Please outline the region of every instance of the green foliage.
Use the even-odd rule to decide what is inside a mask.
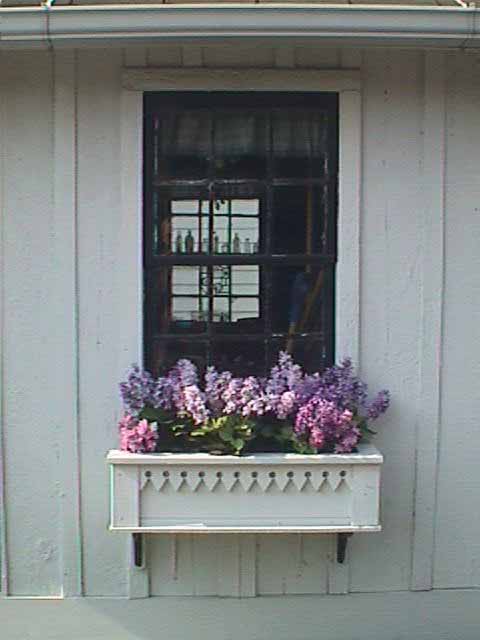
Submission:
[[[142,411],[139,418],[157,423],[159,436],[157,450],[161,451],[186,452],[206,452],[219,455],[224,454],[240,455],[245,453],[262,452],[282,452],[315,453],[313,449],[306,443],[300,441],[293,431],[292,425],[286,420],[280,420],[273,417],[249,419],[238,415],[225,415],[210,419],[202,425],[195,425],[190,417],[177,415],[147,406]]]
[[[188,440],[191,433],[195,427],[192,420],[187,417],[183,418],[170,412],[146,406],[142,410],[139,416],[140,419],[145,419],[151,422],[157,422],[158,441],[157,450],[162,451],[187,451],[190,449]]]
[[[252,438],[254,423],[252,421],[237,415],[225,415],[220,417],[211,419],[207,422],[191,431],[189,435],[190,440],[196,442],[199,449],[211,453],[240,455],[248,442]]]

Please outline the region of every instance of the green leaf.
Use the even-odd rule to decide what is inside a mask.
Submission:
[[[240,452],[243,448],[245,444],[244,440],[238,438],[233,440],[232,443],[237,452]]]

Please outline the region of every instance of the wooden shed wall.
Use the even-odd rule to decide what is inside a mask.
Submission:
[[[381,592],[480,587],[480,516],[477,508],[480,483],[477,467],[480,358],[480,244],[478,164],[480,144],[480,55],[402,50],[333,50],[313,47],[281,48],[164,46],[148,49],[2,53],[0,61],[2,360],[1,404],[3,485],[1,516],[3,596],[127,596],[147,590],[152,596],[318,594],[338,591]],[[382,505],[383,533],[353,537],[347,565],[340,570],[333,561],[333,540],[330,536],[153,537],[148,540],[149,580],[130,569],[127,537],[107,532],[108,491],[104,452],[116,444],[117,382],[135,354],[122,342],[123,328],[138,301],[123,296],[124,254],[119,240],[124,225],[136,225],[121,216],[121,69],[130,66],[361,68],[363,84],[361,242],[361,367],[373,388],[388,387],[394,402],[376,440],[385,457]]]

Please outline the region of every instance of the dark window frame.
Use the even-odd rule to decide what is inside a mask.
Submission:
[[[207,351],[214,341],[239,341],[239,335],[218,335],[212,330],[210,317],[206,333],[178,334],[169,332],[157,333],[152,330],[152,307],[150,279],[163,269],[175,266],[190,265],[205,267],[211,271],[215,265],[256,265],[261,266],[263,285],[267,301],[271,298],[273,268],[280,266],[303,266],[307,268],[332,268],[328,284],[332,304],[327,322],[327,331],[320,336],[312,332],[295,333],[295,340],[299,343],[314,339],[322,339],[324,343],[323,361],[317,368],[330,365],[334,362],[335,290],[335,273],[337,238],[338,196],[338,153],[339,149],[338,120],[339,102],[337,93],[307,93],[263,92],[248,93],[214,92],[158,92],[144,94],[144,183],[143,187],[144,291],[144,358],[147,368],[156,370],[152,357],[155,342],[179,339],[207,344]],[[209,175],[202,179],[170,178],[159,180],[154,175],[155,150],[153,143],[153,115],[183,109],[209,109],[213,111],[227,110],[231,107],[238,109],[239,106],[256,111],[268,109],[268,127],[269,131],[267,173],[263,178],[222,179],[215,175],[213,154],[209,161]],[[267,210],[261,224],[261,252],[256,254],[195,254],[155,253],[153,245],[153,216],[152,195],[166,187],[191,189],[192,200],[205,198],[214,203],[216,190],[243,188],[241,186],[264,191]],[[328,110],[329,120],[328,151],[332,166],[328,176],[287,178],[274,176],[273,169],[272,113],[277,109],[286,109],[290,107]],[[331,250],[327,252],[294,254],[274,253],[272,245],[272,233],[274,217],[273,204],[273,190],[280,186],[312,187],[328,183],[330,190],[329,213],[331,237],[328,244]],[[289,338],[288,332],[275,332],[272,326],[268,304],[266,304],[264,329],[262,333],[241,334],[241,340],[263,340],[265,344],[265,362],[271,362],[271,342]]]

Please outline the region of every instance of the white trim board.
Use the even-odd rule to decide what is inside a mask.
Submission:
[[[200,67],[179,69],[165,68],[133,68],[125,69],[122,75],[122,85],[124,89],[131,91],[253,91],[329,92],[360,91],[360,70],[312,70],[268,69],[249,68],[209,69]]]
[[[222,69],[190,68],[186,69],[137,69],[124,69],[122,76],[123,104],[121,129],[122,141],[122,209],[125,220],[129,219],[131,223],[122,235],[122,254],[138,257],[128,265],[128,298],[142,300],[142,264],[141,237],[136,233],[127,233],[128,229],[141,228],[142,214],[141,190],[142,154],[138,141],[142,139],[141,105],[144,91],[186,91],[197,90],[220,91],[266,91],[315,92],[326,91],[339,93],[339,118],[338,257],[336,268],[335,352],[339,358],[349,355],[356,365],[360,367],[360,243],[361,189],[361,131],[362,123],[360,70],[348,70]],[[328,580],[330,593],[347,593],[349,588],[348,556],[343,566],[337,563],[332,552]],[[142,362],[142,350],[138,338],[141,333],[141,307],[128,327],[124,327],[125,344],[138,345],[138,361]],[[146,585],[148,578],[143,568],[144,576],[139,582],[130,573],[136,569],[129,567],[130,597],[144,597],[148,595]],[[247,536],[242,545],[242,553],[255,554],[255,536]],[[246,567],[239,567],[243,579],[255,585],[255,563],[251,562],[248,569],[249,575],[245,576]],[[245,549],[246,544],[252,548]]]

